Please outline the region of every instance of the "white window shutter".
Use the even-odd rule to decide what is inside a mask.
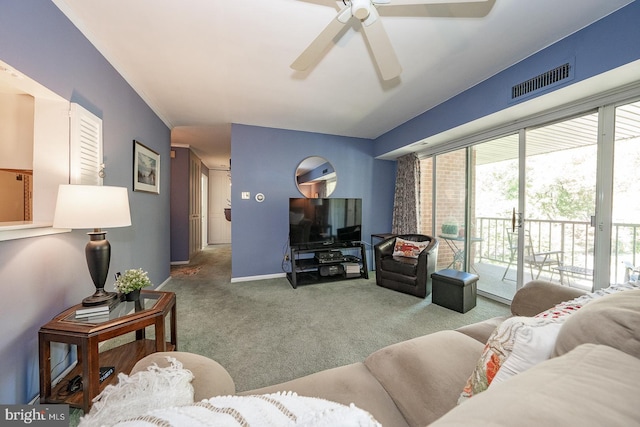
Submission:
[[[70,120],[70,184],[97,185],[102,185],[103,181],[103,153],[102,120],[81,106],[75,103],[71,103]]]

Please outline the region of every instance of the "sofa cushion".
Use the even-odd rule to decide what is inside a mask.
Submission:
[[[391,273],[394,273],[405,276],[410,276],[415,277],[417,273],[418,260],[413,258],[393,256],[394,257],[386,257],[381,260],[381,266],[383,271]]]
[[[585,293],[584,291],[555,284],[547,281],[539,280],[534,280],[529,282],[516,293],[511,304],[511,311],[514,316],[534,316],[542,311],[552,307],[565,301],[568,301],[579,297]]]
[[[484,344],[488,341],[488,339],[498,326],[504,322],[508,317],[504,316],[500,316],[492,318],[479,322],[457,328],[456,331],[460,332],[473,338]]]
[[[249,395],[291,391],[295,392],[299,395],[326,399],[346,405],[353,403],[358,407],[369,412],[385,427],[407,427],[406,421],[392,400],[382,386],[370,372],[363,363],[356,363],[326,370],[279,384],[240,393],[240,395]]]
[[[432,242],[428,240],[424,241],[415,241],[404,239],[400,237],[397,237],[394,244],[393,254],[392,255],[396,257],[418,258],[419,254]]]
[[[496,384],[483,393],[463,403],[435,422],[429,427],[470,426],[519,426],[523,427],[556,426],[576,426],[587,427],[640,425],[640,414],[636,403],[640,381],[640,360],[610,347],[586,344],[561,357],[550,359],[507,381]]]
[[[463,334],[453,331],[441,331],[386,347],[371,354],[365,361],[365,365],[377,379],[394,401],[410,426],[425,426],[455,407],[459,393],[472,370],[483,348],[481,343]]]
[[[640,289],[606,296],[587,305],[565,322],[560,331],[553,355],[561,355],[567,353],[580,344],[587,343],[604,344],[618,349],[633,356],[640,358]]]

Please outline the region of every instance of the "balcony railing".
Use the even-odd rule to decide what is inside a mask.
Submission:
[[[529,231],[534,252],[555,251],[561,251],[561,263],[566,266],[573,266],[593,270],[594,240],[594,229],[589,222],[544,220],[526,220],[525,229]],[[511,228],[511,218],[477,217],[474,235],[482,239],[474,254],[474,262],[488,261],[508,264],[511,256],[511,251],[507,233]],[[634,224],[614,223],[612,237],[611,270],[611,279],[613,283],[624,280],[627,266],[637,266],[640,258],[640,224]]]

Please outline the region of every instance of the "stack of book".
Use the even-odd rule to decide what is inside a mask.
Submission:
[[[99,306],[93,307],[88,307],[76,310],[75,318],[92,322],[96,322],[109,320],[110,306],[108,305],[103,305]]]

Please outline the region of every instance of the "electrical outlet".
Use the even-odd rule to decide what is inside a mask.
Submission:
[[[241,195],[241,199],[246,200],[250,199],[251,195],[250,192],[242,192]]]

